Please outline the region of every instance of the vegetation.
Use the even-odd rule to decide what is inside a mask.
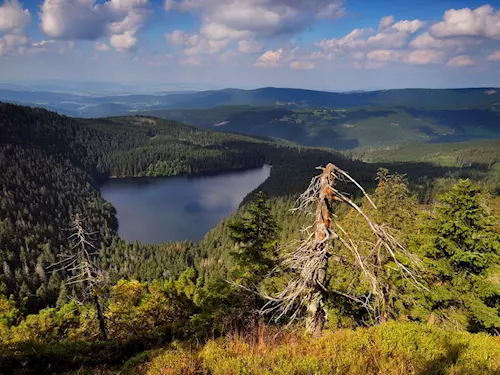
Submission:
[[[498,333],[500,329],[500,211],[497,148],[487,143],[449,145],[436,152],[430,145],[427,158],[403,153],[404,163],[397,163],[396,154],[380,150],[356,156],[360,159],[372,155],[377,164],[367,163],[327,149],[316,149],[233,134],[211,132],[168,121],[141,116],[78,121],[43,110],[2,104],[0,108],[0,263],[0,372],[27,374],[44,372],[61,373],[190,373],[197,374],[274,373],[459,374],[500,372]],[[111,176],[171,175],[257,166],[272,163],[271,177],[255,192],[251,193],[234,216],[222,222],[199,243],[181,242],[157,245],[129,244],[117,238],[115,209],[101,198],[98,185]],[[335,194],[323,200],[321,213],[326,215],[331,240],[318,267],[325,276],[305,285],[304,294],[321,295],[318,311],[323,311],[316,340],[302,335],[308,309],[299,305],[295,315],[286,311],[278,321],[264,314],[266,299],[280,294],[306,267],[287,267],[286,260],[299,243],[307,244],[310,239],[301,229],[317,222],[306,212],[290,211],[315,174],[315,167],[329,161],[341,166],[368,190],[374,205],[352,184],[345,184],[336,173]],[[83,268],[57,266],[65,258],[92,263],[92,283],[70,283]],[[394,256],[380,248],[389,237],[404,250]],[[85,234],[86,247],[72,236],[80,227]],[[100,313],[105,321],[107,342],[103,341]],[[87,245],[96,251],[83,257]],[[293,333],[287,333],[286,323],[292,324]],[[99,309],[89,296],[98,297]],[[320,249],[314,242],[310,252]],[[411,268],[412,275],[400,271]]]
[[[500,112],[489,108],[465,109],[461,107],[450,109],[418,109],[414,107],[391,106],[387,105],[356,108],[337,107],[319,108],[311,107],[299,108],[233,106],[224,106],[205,109],[182,109],[147,111],[148,114],[179,121],[207,129],[227,131],[286,140],[299,144],[318,147],[330,147],[338,149],[371,148],[379,148],[412,143],[445,142],[455,142],[479,139],[498,138],[499,134],[497,124],[499,120]]]

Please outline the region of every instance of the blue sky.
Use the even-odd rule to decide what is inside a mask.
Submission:
[[[473,0],[179,0],[0,0],[0,81],[25,81],[45,79],[84,80],[142,84],[146,85],[168,83],[173,87],[183,84],[195,88],[251,87],[274,86],[337,90],[373,89],[410,87],[447,87],[500,86],[500,0],[488,2]]]

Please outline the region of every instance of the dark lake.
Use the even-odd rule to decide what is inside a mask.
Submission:
[[[145,243],[159,243],[170,241],[190,239],[196,241],[201,240],[207,232],[213,228],[224,218],[234,212],[247,194],[256,188],[269,177],[271,167],[266,165],[260,168],[241,171],[235,171],[212,175],[185,176],[162,178],[149,178],[115,179],[109,181],[101,187],[101,192],[104,199],[112,203],[116,209],[119,223],[119,233],[122,238],[131,242],[136,240]]]

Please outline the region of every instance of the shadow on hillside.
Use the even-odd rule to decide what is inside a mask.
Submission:
[[[10,345],[0,345],[0,375],[28,375],[51,374],[60,374],[81,369],[101,368],[113,368],[118,367],[134,356],[140,353],[171,341],[165,338],[161,340],[153,340],[135,339],[124,343],[110,342],[85,341],[45,344],[26,342]]]

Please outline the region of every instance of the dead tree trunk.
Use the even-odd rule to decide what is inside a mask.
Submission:
[[[102,341],[107,341],[107,333],[105,321],[98,295],[94,293],[94,304],[96,311],[99,323],[99,325],[101,336]]]
[[[75,243],[68,254],[61,255],[62,259],[51,267],[60,266],[59,270],[64,270],[72,276],[67,279],[65,285],[78,284],[83,284],[83,300],[91,301],[94,305],[99,323],[100,334],[103,341],[107,341],[107,334],[105,320],[101,303],[99,299],[98,288],[100,271],[95,261],[98,251],[90,238],[94,233],[86,232],[84,220],[78,213],[73,217],[73,225],[71,228],[72,233],[68,239]]]
[[[314,336],[320,336],[326,321],[325,299],[327,295],[326,288],[328,259],[331,255],[334,241],[352,253],[354,265],[359,269],[370,286],[369,294],[360,296],[343,290],[333,291],[338,294],[351,299],[365,308],[371,314],[375,314],[376,320],[380,318],[380,296],[387,298],[388,294],[386,290],[388,281],[378,276],[379,259],[360,253],[356,243],[334,218],[331,206],[334,201],[346,204],[365,219],[373,235],[373,253],[390,258],[394,263],[394,267],[402,272],[406,279],[417,288],[424,288],[418,280],[419,276],[413,268],[420,263],[417,257],[402,246],[386,227],[375,223],[348,197],[336,189],[336,182],[340,180],[354,183],[359,189],[370,204],[376,209],[375,205],[360,185],[344,171],[330,163],[325,167],[320,175],[314,177],[305,192],[299,197],[297,210],[315,214],[315,221],[311,226],[307,226],[302,230],[307,236],[297,244],[293,244],[294,250],[285,253],[281,262],[282,269],[288,269],[294,275],[283,290],[272,296],[263,295],[268,301],[261,310],[262,314],[273,313],[275,321],[287,315],[292,323],[304,308],[307,307],[306,324],[307,331]],[[400,259],[411,263],[407,267]],[[387,315],[381,319],[388,319]]]
[[[315,279],[311,288],[311,292],[310,301],[307,307],[306,330],[315,337],[321,336],[326,320],[326,311],[324,306],[325,294],[325,285],[329,254],[328,248],[331,246],[330,235],[332,220],[331,205],[334,199],[334,195],[331,188],[334,184],[334,168],[333,164],[328,164],[321,175],[320,178],[319,196],[316,208],[315,223],[315,234],[317,247],[316,251],[323,255],[316,273]]]

